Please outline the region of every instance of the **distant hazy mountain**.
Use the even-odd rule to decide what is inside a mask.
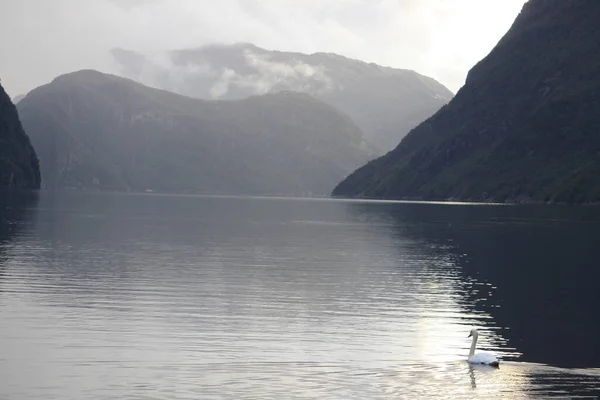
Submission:
[[[305,54],[264,50],[251,44],[215,45],[192,49],[171,52],[152,57],[126,50],[115,49],[111,52],[120,65],[122,74],[147,85],[202,99],[241,99],[249,96],[288,90],[308,93],[336,107],[350,116],[364,132],[368,140],[384,151],[391,150],[409,130],[430,116],[452,98],[452,93],[435,80],[412,71],[384,67],[328,53]]]
[[[28,137],[23,129],[16,109],[2,86],[0,84],[0,188],[39,188],[40,184],[40,174],[37,156],[32,146]]]
[[[376,152],[364,142],[361,132],[349,118],[332,107],[305,94],[285,92],[237,101],[203,101],[144,86],[127,79],[88,70],[57,77],[52,83],[33,90],[18,105],[25,126],[40,157],[44,187],[75,188],[110,190],[243,194],[326,195],[337,182],[357,167],[372,158]]]
[[[600,1],[592,0],[563,1],[547,0],[531,0],[526,4],[511,28],[489,55],[470,71],[465,85],[448,105],[409,133],[395,150],[359,169],[340,184],[333,193],[338,196],[389,198],[504,200],[521,200],[576,202],[600,201]]]
[[[16,96],[12,99],[12,101],[14,104],[18,104],[25,96],[26,95],[21,94]]]

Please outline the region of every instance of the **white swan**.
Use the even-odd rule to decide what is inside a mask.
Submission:
[[[477,329],[472,329],[468,337],[473,337],[472,343],[467,361],[472,364],[484,364],[494,366],[499,366],[499,361],[497,357],[493,353],[485,352],[480,352],[475,354],[476,343],[478,338],[478,333]]]

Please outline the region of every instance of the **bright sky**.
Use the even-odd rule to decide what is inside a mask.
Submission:
[[[117,47],[146,52],[195,47],[210,43],[250,42],[268,49],[311,53],[319,51],[331,52],[387,66],[412,69],[437,79],[455,93],[463,84],[468,70],[489,52],[509,28],[526,0],[0,0],[0,55],[0,77],[3,85],[12,96],[27,92],[61,74],[87,68],[116,73],[117,69],[108,53],[111,48]]]

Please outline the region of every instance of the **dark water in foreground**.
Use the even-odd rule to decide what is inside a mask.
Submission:
[[[584,207],[450,205],[139,195],[43,195],[38,199],[0,199],[0,399],[275,399],[504,398],[600,396],[600,208]],[[473,325],[482,332],[479,348],[496,352],[504,359],[500,368],[470,367],[465,361],[470,343],[466,336]]]

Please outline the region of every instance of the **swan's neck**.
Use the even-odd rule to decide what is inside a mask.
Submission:
[[[472,342],[471,349],[470,347],[469,357],[474,355],[476,346],[477,338],[478,335],[476,334],[471,337],[473,337]]]

